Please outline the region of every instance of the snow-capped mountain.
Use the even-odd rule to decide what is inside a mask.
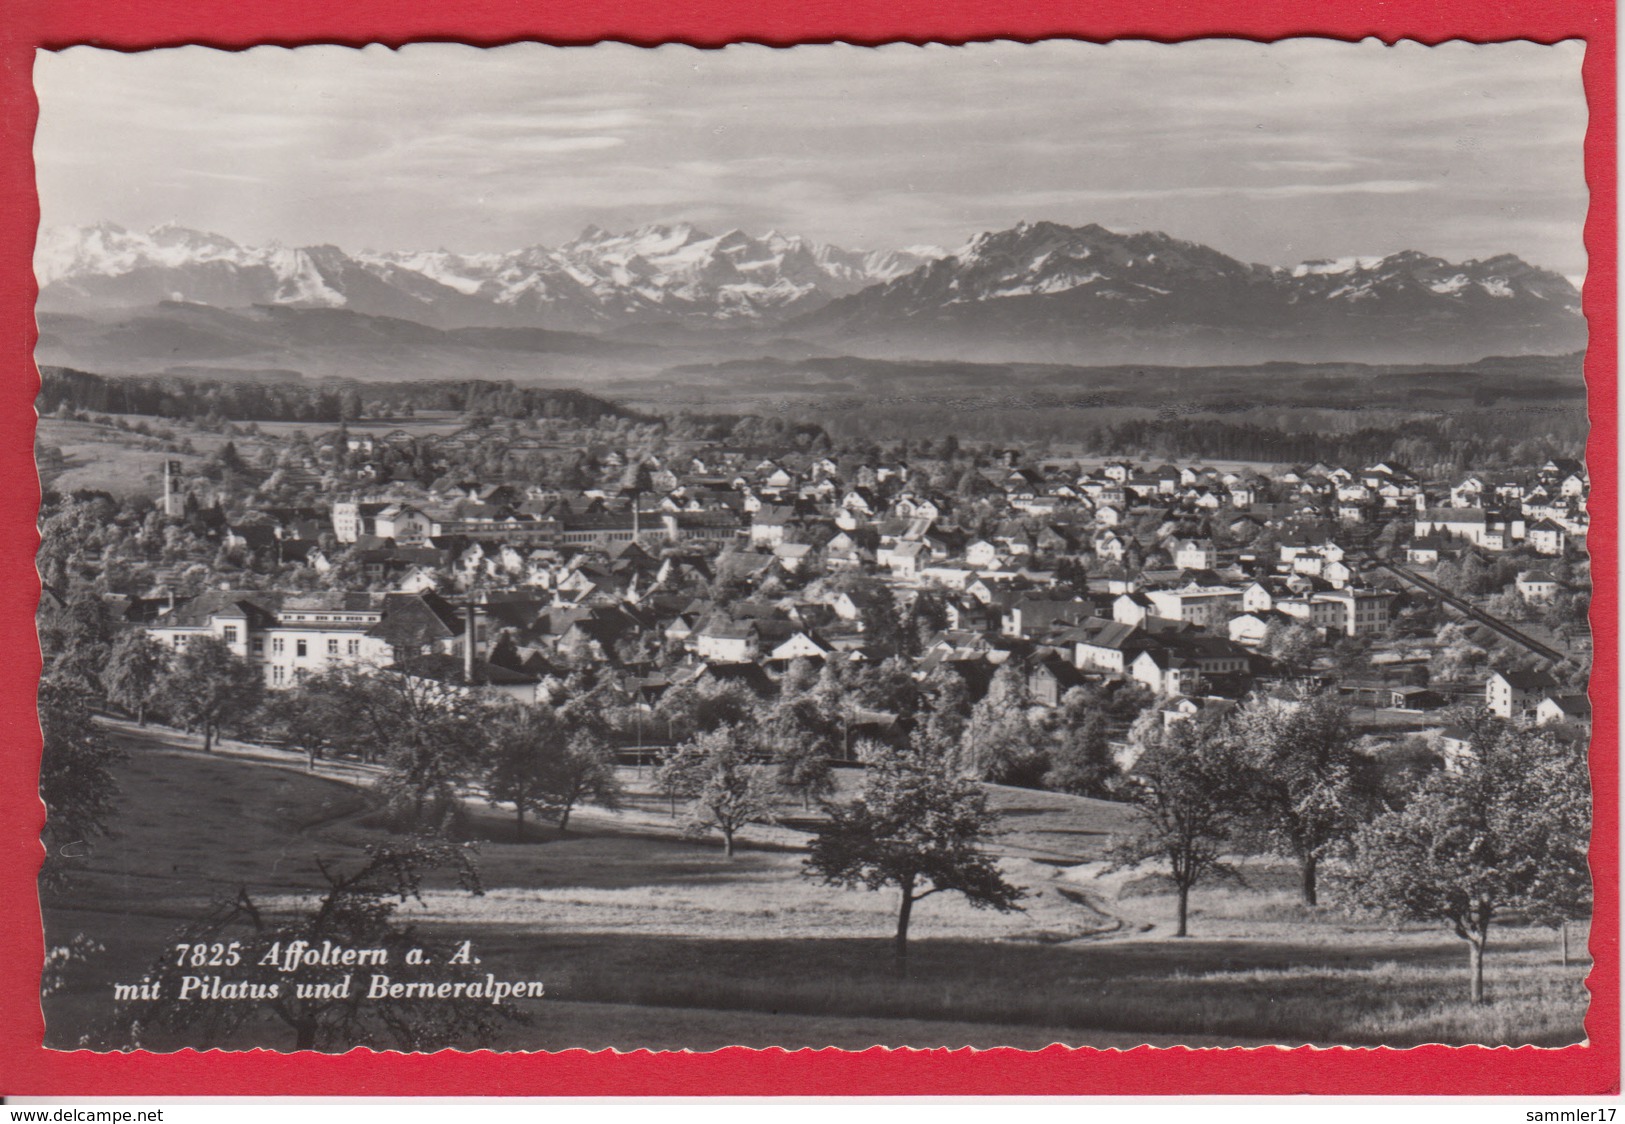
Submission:
[[[1583,348],[1586,334],[1577,291],[1566,279],[1507,255],[1457,264],[1415,252],[1278,266],[1245,263],[1214,249],[1157,232],[1125,233],[1040,222],[977,235],[952,254],[926,247],[862,253],[775,232],[758,237],[733,229],[717,236],[681,222],[615,234],[593,226],[562,246],[472,254],[444,251],[344,251],[336,247],[246,247],[223,237],[168,225],[141,234],[110,225],[45,232],[36,255],[41,311],[74,314],[145,309],[168,300],[239,310],[260,305],[389,317],[443,329],[516,328],[602,333],[652,326],[765,329],[832,354],[1080,363],[1250,363],[1270,360],[1463,361],[1489,354],[1565,353]]]
[[[812,311],[833,298],[900,276],[939,252],[928,249],[864,253],[773,232],[760,239],[737,230],[714,236],[686,224],[650,226],[619,235],[592,227],[562,247],[535,246],[499,253],[459,254],[446,251],[346,252],[335,247],[245,247],[221,236],[168,225],[140,234],[106,223],[45,231],[34,261],[44,307],[65,312],[84,306],[138,307],[169,299],[231,308],[262,304],[331,308],[411,319],[441,327],[490,326],[607,329],[631,324],[682,321],[748,324]]]
[[[1095,225],[1076,228],[1041,222],[978,235],[959,250],[896,278],[834,301],[788,325],[788,330],[818,338],[839,338],[868,354],[1119,362],[1253,362],[1272,359],[1455,360],[1489,354],[1561,353],[1585,346],[1579,294],[1568,280],[1509,255],[1457,264],[1411,251],[1380,257],[1276,267],[1245,263],[1213,249],[1156,232],[1118,234]]]

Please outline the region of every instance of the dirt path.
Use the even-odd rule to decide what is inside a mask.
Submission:
[[[1117,921],[1116,926],[1100,934],[1100,939],[1143,940],[1173,939],[1175,926],[1167,914],[1166,906],[1160,897],[1121,897],[1121,890],[1129,880],[1144,876],[1142,871],[1122,871],[1106,874],[1107,863],[1095,862],[1070,867],[1060,872],[1060,877],[1093,908]]]

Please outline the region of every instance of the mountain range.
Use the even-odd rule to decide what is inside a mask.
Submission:
[[[1579,292],[1566,278],[1507,255],[1456,263],[1417,252],[1280,266],[1252,264],[1160,232],[1126,233],[1040,222],[980,234],[952,253],[928,247],[864,253],[788,235],[711,234],[686,223],[648,226],[617,235],[593,226],[565,245],[473,254],[445,251],[345,251],[333,246],[243,246],[226,238],[172,225],[136,233],[111,224],[44,231],[36,253],[43,363],[199,363],[307,366],[310,373],[385,370],[428,377],[489,364],[523,378],[534,354],[567,355],[597,371],[770,354],[1059,363],[1461,362],[1487,355],[1560,354],[1585,347]]]
[[[143,307],[164,300],[232,307],[269,304],[311,308],[344,308],[364,314],[397,317],[437,327],[526,327],[590,332],[648,323],[751,324],[788,318],[869,285],[901,276],[942,251],[931,248],[865,253],[772,232],[758,239],[735,229],[716,236],[686,223],[647,226],[619,235],[592,226],[559,248],[536,245],[505,252],[462,254],[445,251],[364,251],[351,254],[332,245],[247,247],[217,235],[168,224],[140,234],[105,222],[91,227],[50,229],[42,235],[35,262],[43,309],[78,312],[87,307]]]

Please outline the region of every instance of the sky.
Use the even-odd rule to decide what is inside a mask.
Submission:
[[[35,82],[41,108],[35,151],[44,225],[114,222],[137,230],[172,221],[256,245],[333,243],[348,249],[500,250],[567,241],[590,223],[614,230],[686,220],[713,232],[779,230],[858,249],[959,245],[975,233],[1037,220],[1165,232],[1267,265],[1416,249],[1457,261],[1509,252],[1577,279],[1585,274],[1582,44],[1352,44],[1303,39],[1267,45],[1218,39],[1171,45],[1131,42],[767,48],[459,46],[257,48],[237,54],[193,47],[128,54],[82,47],[36,55]]]

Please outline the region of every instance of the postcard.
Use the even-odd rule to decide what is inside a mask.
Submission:
[[[1239,1067],[1264,1050],[1532,1047],[1557,1060],[1596,1050],[1598,982],[1616,976],[1614,867],[1593,860],[1594,742],[1615,720],[1592,684],[1615,633],[1593,630],[1593,594],[1612,596],[1612,483],[1587,445],[1599,420],[1588,248],[1586,42],[1416,43],[1300,38],[721,47],[538,44],[40,50],[34,58],[38,403],[42,1045],[46,1055],[437,1054],[753,1050],[1226,1049]]]

